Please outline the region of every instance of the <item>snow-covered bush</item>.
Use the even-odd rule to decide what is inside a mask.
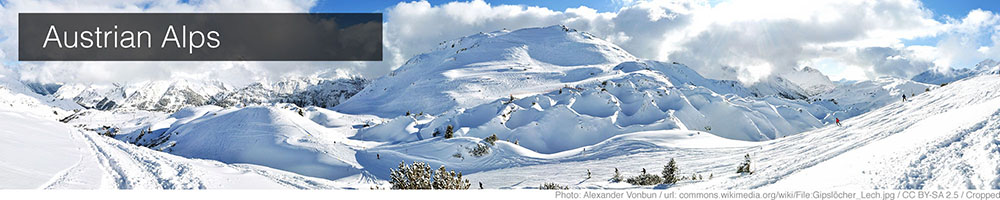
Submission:
[[[471,185],[467,179],[462,179],[462,173],[453,171],[448,172],[444,166],[440,167],[437,173],[433,173],[428,164],[421,162],[415,162],[411,165],[406,165],[405,162],[401,162],[398,169],[391,169],[390,179],[391,189],[468,189]]]
[[[492,135],[484,139],[484,141],[490,144],[491,145],[495,145],[495,141],[499,140],[497,139],[499,138],[495,135],[497,134],[492,134]]]
[[[676,183],[678,179],[677,174],[678,168],[674,159],[672,157],[671,159],[666,166],[665,164],[663,171],[661,172],[663,180],[663,183],[668,184],[672,184]]]
[[[415,162],[411,165],[406,165],[405,162],[400,162],[398,169],[391,169],[390,182],[392,185],[392,189],[432,189],[431,181],[432,171],[426,163],[420,162]]]
[[[626,179],[625,181],[633,185],[655,185],[659,184],[663,182],[663,178],[655,175],[644,173],[643,174]]]
[[[744,173],[748,173],[752,174],[752,172],[750,169],[751,162],[749,153],[748,155],[746,153],[744,162],[739,165],[737,169],[737,173],[744,174]]]
[[[554,183],[549,182],[551,183],[546,183],[542,184],[539,188],[542,190],[567,190],[569,189],[568,186],[564,186]]]
[[[481,157],[489,153],[490,149],[489,145],[483,144],[477,144],[475,148],[470,149],[469,153],[474,156],[477,157]]]
[[[456,173],[455,171],[447,171],[445,167],[441,166],[435,175],[434,180],[432,184],[433,189],[445,189],[450,190],[463,189],[469,189],[471,183],[467,179],[463,180],[461,172]]]

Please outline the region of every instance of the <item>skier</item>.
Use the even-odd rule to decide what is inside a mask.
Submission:
[[[834,118],[836,119],[836,123],[838,126],[842,126],[841,125],[839,118]]]
[[[904,93],[902,96],[903,102],[906,102],[906,96]]]
[[[484,189],[482,182],[479,182],[479,187],[480,189]]]

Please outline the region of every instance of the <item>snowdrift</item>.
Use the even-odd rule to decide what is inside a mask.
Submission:
[[[126,134],[116,135],[116,138],[154,149],[186,157],[216,160],[227,163],[245,163],[265,166],[297,173],[309,176],[325,178],[333,180],[361,174],[360,166],[353,159],[354,150],[343,145],[322,138],[327,137],[335,137],[323,127],[291,110],[281,109],[276,106],[257,106],[235,109],[224,109],[214,106],[205,106],[182,109],[168,118],[143,130],[139,130]]]

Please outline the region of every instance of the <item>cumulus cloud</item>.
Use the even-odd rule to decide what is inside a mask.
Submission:
[[[456,2],[435,6],[423,1],[398,4],[388,10],[386,27],[387,48],[390,65],[397,66],[410,57],[428,50],[439,42],[479,32],[561,24],[596,35],[617,44],[636,56],[649,59],[677,61],[688,65],[708,77],[753,82],[769,75],[783,72],[814,64],[818,59],[829,58],[837,59],[833,63],[864,72],[842,78],[861,79],[887,75],[908,77],[932,66],[928,64],[931,60],[916,56],[914,52],[902,44],[904,40],[936,36],[949,27],[934,19],[931,12],[915,0],[861,1],[812,1],[770,0],[766,1],[728,1],[710,5],[704,1],[626,1],[624,7],[614,12],[600,12],[584,7],[555,11],[544,8],[526,6],[492,5],[482,1]]]
[[[21,62],[14,65],[24,78],[53,81],[114,82],[185,78],[202,79],[220,79],[240,83],[296,75],[327,76],[349,74],[359,74],[370,78],[387,74],[411,57],[428,51],[441,42],[481,32],[562,24],[592,34],[619,45],[627,51],[641,58],[683,62],[708,77],[752,82],[767,76],[806,66],[816,67],[837,79],[862,79],[888,75],[907,78],[928,68],[945,68],[1000,56],[1000,49],[996,45],[1000,38],[997,13],[975,9],[959,20],[948,17],[940,21],[917,0],[887,0],[883,1],[841,0],[800,1],[793,0],[725,1],[713,5],[703,0],[651,1],[614,1],[621,9],[604,13],[584,6],[559,11],[541,7],[518,5],[495,5],[479,0],[434,5],[425,1],[402,2],[385,9],[383,62],[67,62]],[[88,2],[11,1],[0,12],[0,39],[0,56],[8,61],[16,58],[16,12],[306,12],[314,3],[310,1],[275,1],[249,2],[229,0],[210,0],[181,3],[175,1],[120,0]],[[936,45],[906,45],[905,41],[926,38],[939,39]]]
[[[970,67],[979,62],[985,59],[997,59],[1000,55],[1000,48],[997,48],[1000,43],[1000,14],[977,9],[971,11],[961,19],[947,18],[948,23],[948,27],[947,31],[944,35],[937,43],[934,49],[928,51],[927,56],[933,56],[935,59],[934,63],[942,68],[955,67]]]

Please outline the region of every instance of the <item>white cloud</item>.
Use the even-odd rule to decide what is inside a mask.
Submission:
[[[851,71],[853,75],[841,77],[868,78],[885,75],[908,77],[929,66],[929,60],[913,56],[902,44],[902,40],[936,36],[948,27],[934,19],[931,12],[921,6],[921,2],[908,0],[872,1],[851,0],[847,1],[813,1],[771,0],[767,1],[726,1],[713,6],[704,1],[649,1],[629,2],[619,11],[601,13],[585,7],[556,11],[543,8],[525,6],[491,5],[482,1],[456,2],[433,6],[426,2],[401,3],[389,9],[386,31],[389,65],[397,66],[410,57],[428,50],[439,42],[479,32],[561,24],[596,35],[621,46],[631,53],[642,58],[679,61],[688,65],[709,77],[753,81],[771,74],[798,68],[818,58],[833,58],[846,65],[861,69]],[[857,77],[857,71],[865,71],[865,77]],[[896,56],[891,60],[881,59]],[[733,70],[719,70],[726,67]]]
[[[349,71],[369,77],[376,77],[387,73],[411,57],[428,51],[441,42],[481,32],[562,24],[603,38],[642,58],[682,62],[710,77],[748,81],[804,66],[816,66],[835,79],[861,79],[887,75],[908,77],[928,68],[941,68],[1000,56],[1000,48],[995,48],[1000,38],[997,14],[976,9],[961,19],[934,20],[933,14],[916,0],[887,0],[883,1],[843,0],[799,1],[794,0],[726,1],[711,5],[702,0],[658,1],[614,1],[623,8],[612,12],[600,12],[588,7],[571,8],[561,11],[540,7],[517,5],[495,5],[479,0],[432,5],[425,1],[401,2],[385,10],[383,62],[85,62],[22,62],[18,68],[23,77],[43,80],[79,82],[114,82],[177,78],[198,78],[223,79],[238,83],[297,75],[333,75]],[[9,61],[16,57],[16,39],[11,30],[16,30],[16,12],[306,12],[314,3],[310,1],[273,1],[249,2],[230,0],[208,0],[187,4],[174,1],[119,0],[114,2],[100,1],[75,1],[70,3],[50,1],[11,1],[0,12],[0,35],[7,37],[0,42],[0,56]],[[921,38],[941,38],[935,46],[905,45],[904,41]]]
[[[1000,15],[994,12],[977,9],[969,12],[965,17],[960,20],[948,18],[948,29],[944,35],[938,42],[933,53],[934,63],[938,65],[942,68],[953,67],[962,68],[971,67],[982,60],[991,58],[996,59],[1000,56],[1000,52],[995,47],[1000,44]]]

